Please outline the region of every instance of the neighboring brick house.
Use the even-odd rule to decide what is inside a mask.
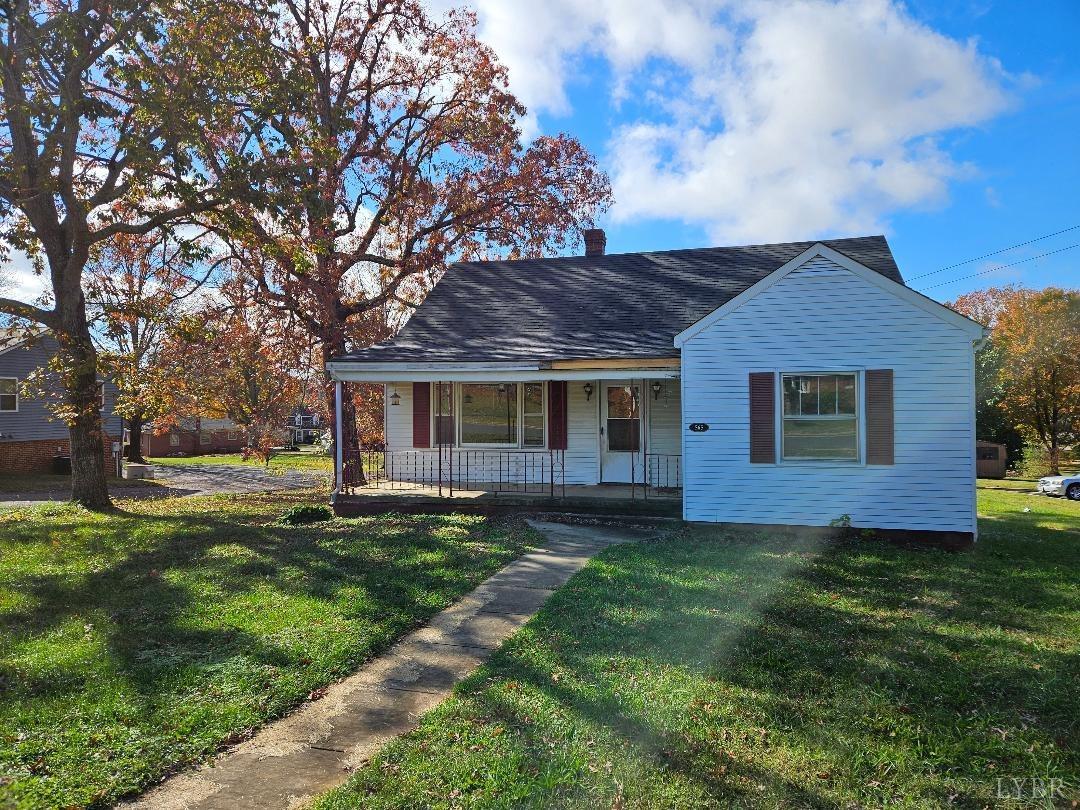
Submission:
[[[58,348],[56,340],[43,330],[28,336],[24,330],[0,330],[0,475],[52,471],[55,457],[69,457],[69,430],[65,423],[52,415],[44,398],[31,398],[23,395],[22,384],[32,373],[46,366]],[[101,382],[103,426],[106,434],[105,451],[107,459],[111,457],[111,442],[120,438],[122,431],[120,418],[113,411],[116,398],[116,387],[108,380]],[[114,467],[108,462],[105,469],[111,473]]]
[[[144,457],[187,456],[215,453],[238,452],[248,443],[245,429],[228,419],[184,418],[179,423],[161,432],[156,432],[153,425],[147,425],[142,435],[142,453]]]

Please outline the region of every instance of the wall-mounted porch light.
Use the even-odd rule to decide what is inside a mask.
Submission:
[[[586,396],[587,401],[590,400],[593,393],[593,386],[591,382],[586,382],[583,387],[584,392]]]
[[[662,389],[662,384],[658,381],[654,381],[651,385],[651,389],[654,394],[654,400],[658,400],[660,394]]]
[[[390,406],[399,406],[401,401],[400,396],[395,390],[390,397]]]

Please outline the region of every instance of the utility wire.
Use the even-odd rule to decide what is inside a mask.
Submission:
[[[1041,236],[973,258],[944,267],[906,280],[909,282],[933,275],[968,264],[1018,248],[1038,242],[1073,230],[1080,229],[1080,223],[1052,233]]]
[[[1035,260],[1076,248],[1080,247],[1080,243],[1076,243],[1065,247],[1003,265],[998,266],[970,275],[953,279],[924,287],[924,290],[932,289],[938,287],[973,278]]]

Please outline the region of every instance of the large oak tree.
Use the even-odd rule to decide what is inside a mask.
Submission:
[[[234,196],[233,181],[244,178],[244,132],[257,127],[256,107],[248,97],[259,82],[244,72],[246,48],[243,19],[254,10],[227,2],[173,4],[156,0],[11,0],[0,5],[0,246],[28,252],[49,279],[50,305],[0,297],[0,311],[48,326],[57,340],[66,400],[63,413],[70,429],[73,499],[95,509],[109,506],[103,463],[103,435],[97,391],[98,359],[90,329],[83,285],[85,268],[94,246],[121,235],[145,233],[209,210]],[[209,147],[228,140],[231,160],[223,164]]]
[[[281,0],[259,19],[252,40],[273,42],[264,62],[268,85],[278,93],[271,117],[259,140],[260,156],[279,170],[255,189],[275,197],[268,209],[262,199],[230,210],[219,222],[257,282],[265,301],[291,312],[319,344],[323,361],[384,336],[368,327],[386,322],[385,308],[414,306],[453,260],[494,256],[521,257],[556,252],[578,243],[579,234],[609,202],[610,184],[581,143],[566,135],[542,136],[523,147],[519,123],[526,111],[508,89],[507,74],[494,53],[478,40],[474,15],[460,10],[434,18],[415,0],[336,0],[332,3]],[[345,427],[356,424],[347,401]]]

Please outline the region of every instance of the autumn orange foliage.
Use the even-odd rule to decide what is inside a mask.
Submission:
[[[996,375],[1001,388],[1000,408],[1031,441],[1037,442],[1048,452],[1052,473],[1059,473],[1062,449],[1080,439],[1080,363],[1076,360],[1080,345],[1080,290],[1069,290],[1053,287],[1037,290],[1008,286],[970,293],[957,299],[952,307],[990,327],[992,348],[1001,353]]]

